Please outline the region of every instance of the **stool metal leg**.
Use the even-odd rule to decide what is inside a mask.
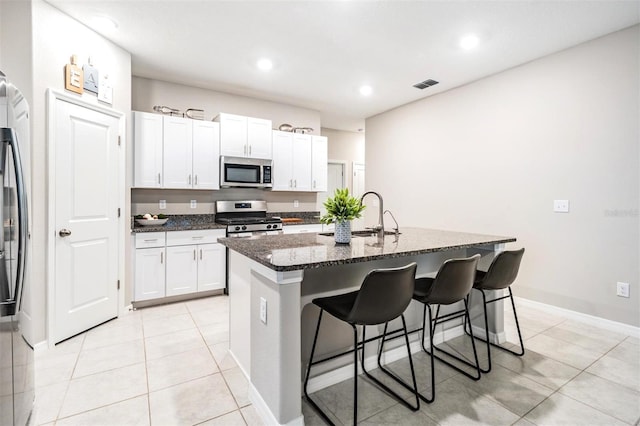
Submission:
[[[488,365],[487,369],[481,369],[482,373],[487,373],[491,371],[492,367],[490,345],[517,356],[523,356],[525,352],[514,301],[510,287],[508,287],[509,295],[500,297],[487,301],[486,295],[484,289],[478,289],[482,295],[483,303],[483,308],[485,328],[485,338],[475,337],[477,339],[485,343],[486,344],[488,360]],[[495,343],[491,342],[489,338],[488,321],[487,307],[489,303],[493,303],[508,298],[509,298],[512,306],[515,321],[519,339],[520,347],[519,351],[512,350]],[[466,319],[464,329],[466,334],[473,336],[471,332],[471,324],[469,319],[469,332],[466,328]]]
[[[365,375],[372,381],[405,406],[413,411],[417,411],[420,407],[419,400],[419,396],[417,388],[417,383],[415,377],[415,372],[413,364],[404,315],[401,315],[405,337],[406,347],[407,347],[411,373],[413,384],[413,388],[408,385],[400,378],[382,366],[381,361],[382,353],[388,327],[388,321],[385,325],[381,345],[378,354],[378,365],[381,371],[385,373],[398,383],[412,392],[413,392],[416,398],[416,402],[415,406],[410,404],[394,391],[367,372],[364,365],[364,346],[366,341],[363,328],[363,340],[362,349],[363,353],[362,360],[362,368]]]
[[[353,329],[354,337],[354,390],[353,413],[353,425],[356,426],[357,422],[357,412],[358,390],[358,383],[357,385],[358,377],[358,344],[357,327],[351,323]],[[363,339],[364,341],[365,326],[363,326]],[[363,347],[363,359],[364,357],[364,345]]]
[[[421,344],[423,351],[429,355],[430,355],[431,381],[431,396],[432,397],[428,398],[421,394],[419,394],[420,398],[427,403],[432,403],[435,398],[435,366],[433,352],[434,345],[433,344],[433,337],[435,328],[432,329],[431,325],[433,321],[432,320],[432,315],[431,308],[428,304],[424,304],[423,315],[423,320]],[[429,314],[429,342],[430,350],[426,349],[424,341],[425,339],[426,321],[427,309]]]
[[[470,328],[472,347],[474,356],[475,364],[450,352],[436,346],[432,346],[432,349],[442,352],[449,356],[470,367],[475,369],[477,373],[473,374],[466,371],[437,355],[433,352],[427,352],[423,345],[423,350],[455,370],[475,381],[479,380],[481,375],[481,370],[479,366],[475,342],[472,331]],[[435,319],[433,320],[432,335],[435,331],[436,324],[449,321],[457,318],[464,317],[464,322],[469,321],[468,306],[466,299],[462,299],[465,306],[464,310],[459,311],[447,314],[440,318],[439,314],[440,306],[438,306]],[[429,310],[431,313],[431,309],[429,306]]]
[[[306,376],[304,384],[304,393],[305,397],[308,402],[316,411],[323,419],[326,423],[333,426],[335,425],[316,403],[310,397],[307,390],[311,367],[313,363],[313,358],[315,351],[322,318],[324,310],[321,308],[319,315],[315,333],[310,356],[307,368]]]

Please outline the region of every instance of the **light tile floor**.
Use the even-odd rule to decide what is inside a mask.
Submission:
[[[33,424],[38,425],[233,425],[262,425],[247,396],[247,382],[228,352],[228,299],[224,295],[209,298],[137,310],[49,349],[36,352],[36,405]],[[359,418],[361,424],[437,425],[489,424],[498,425],[638,425],[640,421],[640,339],[598,328],[519,305],[518,310],[527,352],[522,359],[496,350],[492,351],[493,371],[475,383],[441,364],[436,365],[436,402],[422,405],[419,411],[411,412],[364,379],[359,378]],[[351,423],[352,380],[348,380],[313,394],[338,425]],[[419,387],[426,392],[429,382],[428,358],[420,352],[414,356]],[[322,425],[322,421],[307,404],[303,403],[306,425]],[[470,349],[469,340],[461,336],[449,344],[462,353]],[[408,362],[401,359],[388,367],[407,378]],[[506,314],[508,340],[517,341],[510,314]],[[486,351],[480,346],[480,358],[486,362]]]

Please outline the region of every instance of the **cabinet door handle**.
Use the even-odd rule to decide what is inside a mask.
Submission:
[[[193,257],[194,261],[197,260],[196,257],[196,249],[194,249],[193,252]]]
[[[251,151],[252,149],[251,145],[249,145],[249,155],[251,155]]]
[[[289,187],[292,188],[293,188],[293,180],[291,179],[289,183]]]
[[[297,179],[295,179],[294,182],[294,188],[297,188]]]
[[[192,177],[190,174],[188,177],[188,184],[191,185],[192,181]]]
[[[202,260],[202,249],[200,249],[200,260]]]
[[[316,182],[314,179],[313,183],[313,187],[315,190],[316,186]]]
[[[243,150],[243,154],[246,155],[247,155],[247,145],[244,145]]]
[[[161,182],[161,175],[162,174],[158,173],[158,183],[160,186]]]
[[[163,254],[165,253],[161,252],[161,264],[163,264]]]
[[[194,183],[197,187],[198,183],[198,175],[195,175],[195,181]]]
[[[145,239],[144,242],[155,242],[157,241],[157,237],[156,239]]]

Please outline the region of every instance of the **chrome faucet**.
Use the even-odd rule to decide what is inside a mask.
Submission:
[[[361,204],[367,194],[372,194],[378,197],[379,201],[379,214],[378,223],[375,227],[371,228],[366,228],[377,232],[378,238],[384,238],[384,227],[383,200],[380,194],[376,192],[372,191],[368,191],[361,196],[360,203]]]

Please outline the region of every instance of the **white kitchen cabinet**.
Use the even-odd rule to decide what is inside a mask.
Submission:
[[[165,232],[154,232],[152,233],[146,233],[136,234],[135,243],[135,273],[134,300],[139,301],[163,297],[165,296]]]
[[[138,301],[219,289],[224,289],[226,284],[226,248],[217,242],[217,239],[225,236],[225,229],[215,229],[213,230],[201,230],[143,233],[136,234],[134,300]]]
[[[193,178],[192,185],[193,189],[219,189],[219,136],[219,123],[208,121],[193,120],[192,145],[193,162],[192,167]]]
[[[163,117],[163,166],[164,172],[163,187],[179,189],[188,188],[192,188],[192,139],[193,129],[192,120],[186,118],[167,116]]]
[[[165,297],[165,247],[152,248],[136,249],[135,260],[135,272],[134,301],[140,301]]]
[[[328,171],[328,146],[327,137],[323,136],[312,136],[312,150],[311,173],[312,182],[311,183],[312,190],[318,192],[323,192],[327,191]]]
[[[163,160],[163,118],[161,115],[141,112],[133,112],[134,132],[134,187],[153,188],[158,188],[162,187]]]
[[[267,159],[272,159],[272,124],[271,120],[247,117],[247,129],[248,157]]]
[[[273,174],[274,178],[273,191],[311,191],[311,156],[312,154],[311,135],[297,134],[289,132],[273,131]]]
[[[134,112],[135,146],[134,187],[147,188],[195,189],[219,189],[219,123],[140,112]]]
[[[198,247],[198,268],[197,291],[205,291],[225,288],[226,268],[226,250],[224,246],[220,244],[203,244]]]
[[[271,120],[262,119],[243,116],[225,113],[220,113],[215,119],[220,125],[220,155],[228,156],[271,159],[272,157],[272,124]]]
[[[197,291],[197,245],[188,245],[186,246],[168,246],[166,249],[167,260],[166,277],[166,295],[171,296],[189,293],[193,293]]]

